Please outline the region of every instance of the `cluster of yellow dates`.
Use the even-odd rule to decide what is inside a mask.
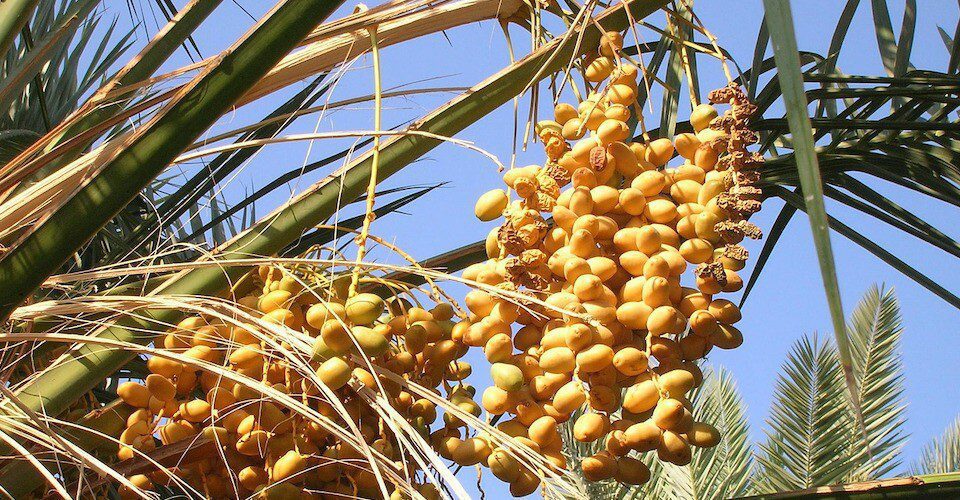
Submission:
[[[320,385],[330,389],[369,446],[395,463],[398,470],[416,471],[417,463],[401,456],[394,433],[358,393],[366,387],[377,393],[382,386],[390,403],[424,439],[430,439],[431,427],[438,419],[437,405],[406,390],[402,384],[380,373],[375,377],[361,359],[437,392],[441,385],[461,409],[478,416],[482,410],[471,398],[475,390],[460,381],[470,374],[470,365],[460,360],[468,347],[456,338],[466,325],[456,326],[453,306],[443,302],[428,310],[410,305],[404,298],[386,302],[374,293],[348,294],[348,279],[335,282],[333,286],[304,287],[304,279],[275,267],[262,266],[257,277],[263,291],[240,298],[237,305],[263,320],[287,327],[288,336],[276,335],[274,344],[240,326],[202,316],[188,317],[164,335],[157,347],[197,361],[212,363],[239,376],[249,377],[262,385],[239,383],[220,372],[170,357],[152,356],[147,362],[150,373],[143,383],[132,381],[121,384],[116,392],[123,401],[135,408],[120,439],[119,459],[127,460],[158,447],[185,441],[191,444],[175,465],[128,478],[137,486],[145,490],[182,481],[208,498],[246,497],[269,498],[381,498],[380,490],[366,458],[355,445],[343,441],[322,424],[280,404],[263,391],[263,386],[291,396],[346,429],[349,425]],[[290,358],[297,335],[304,343],[311,373],[291,368]],[[442,437],[454,436],[464,424],[460,419],[444,413]],[[428,499],[440,497],[433,483],[417,485],[419,493]],[[395,498],[409,498],[399,487],[392,493]],[[121,495],[134,497],[132,490],[121,488]]]
[[[558,426],[574,417],[573,437],[581,442],[600,442],[603,449],[578,465],[588,481],[613,479],[626,484],[642,484],[651,477],[647,466],[630,453],[655,451],[660,460],[684,466],[691,461],[691,446],[711,447],[720,443],[719,431],[709,423],[694,421],[688,393],[703,382],[697,362],[714,348],[733,349],[744,341],[735,325],[742,317],[737,305],[714,295],[739,290],[747,251],[739,244],[744,237],[760,238],[760,231],[746,219],[760,208],[759,172],[763,159],[745,149],[758,139],[745,123],[756,107],[733,85],[711,92],[711,102],[731,104],[723,116],[709,103],[696,106],[690,119],[694,132],[643,142],[631,142],[630,116],[636,105],[638,68],[617,56],[623,41],[617,32],[604,35],[597,55],[584,62],[586,79],[596,85],[580,105],[557,104],[554,119],[536,124],[548,158],[545,165],[510,169],[502,178],[516,197],[503,190],[492,190],[479,198],[474,211],[482,221],[503,220],[487,237],[488,261],[466,269],[465,277],[500,289],[524,293],[539,300],[521,305],[479,288],[466,295],[472,324],[464,338],[465,344],[482,347],[491,365],[493,384],[482,393],[482,406],[492,414],[513,416],[499,424],[503,431],[529,441],[558,467],[565,467]],[[684,163],[667,167],[677,153]]]

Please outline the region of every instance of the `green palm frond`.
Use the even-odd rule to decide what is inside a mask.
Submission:
[[[37,5],[34,16],[23,31],[30,37],[20,37],[1,59],[0,80],[4,80],[23,65],[42,48],[47,62],[36,66],[34,74],[26,80],[32,82],[12,97],[11,105],[0,114],[0,130],[28,130],[41,133],[46,132],[49,126],[56,125],[75,109],[89,91],[103,83],[112,68],[130,45],[132,31],[118,35],[115,20],[106,29],[101,29],[102,16],[96,13],[90,14],[89,0],[41,0]],[[64,28],[72,17],[80,13],[82,21],[74,28]],[[51,40],[50,46],[40,46],[45,39]],[[65,29],[63,34],[56,33]]]
[[[811,119],[825,196],[831,200],[936,247],[958,258],[958,242],[878,193],[876,187],[890,182],[922,195],[960,207],[960,164],[952,146],[960,137],[956,112],[959,103],[952,96],[958,88],[953,72],[953,44],[949,36],[943,36],[952,59],[946,73],[929,68],[915,68],[909,61],[917,12],[914,2],[906,2],[898,44],[894,36],[886,2],[872,2],[875,35],[886,76],[849,75],[842,72],[839,55],[850,32],[850,23],[859,10],[866,10],[866,2],[848,0],[838,20],[827,54],[799,51],[807,103],[816,110]],[[793,139],[777,103],[784,102],[777,76],[781,72],[771,57],[767,59],[767,30],[760,30],[752,67],[738,80],[748,84],[763,116],[751,125],[761,133],[761,150],[768,159],[763,175],[766,196],[782,198],[792,210],[805,208],[801,202],[800,182]],[[831,216],[830,227],[959,309],[960,298],[897,256],[873,244],[854,223],[843,224]],[[749,291],[764,267],[759,261],[747,283]],[[772,238],[766,242],[762,253],[770,253],[779,240]],[[853,179],[853,174],[867,182]]]
[[[749,436],[749,426],[746,414],[746,407],[731,373],[724,369],[706,371],[704,384],[692,395],[691,400],[696,402],[694,408],[694,420],[712,423],[718,429],[722,437],[720,444],[713,448],[694,448],[692,463],[686,467],[689,480],[690,498],[709,500],[741,496],[749,492],[753,467],[753,451]]]
[[[960,470],[960,417],[957,417],[944,432],[941,436],[924,446],[919,459],[912,467],[912,474],[942,474]]]
[[[855,427],[845,401],[843,376],[835,350],[829,343],[815,336],[805,336],[795,343],[781,369],[776,385],[768,424],[767,439],[760,446],[758,461],[760,467],[756,479],[757,490],[763,492],[794,490],[839,482],[855,468],[849,457],[850,436],[855,434]]]
[[[957,89],[955,77],[932,71],[909,71],[898,77],[860,77],[823,72],[823,59],[812,55],[805,63],[804,79],[807,84],[821,86],[806,91],[807,101],[835,116],[811,119],[818,145],[816,150],[824,185],[824,195],[833,201],[942,250],[954,257],[958,257],[958,242],[940,230],[903,209],[900,201],[886,198],[876,190],[877,186],[891,182],[917,194],[960,207],[960,163],[952,147],[960,137],[955,111],[957,104],[946,96]],[[781,198],[789,205],[799,208],[790,193],[800,185],[792,141],[783,118],[766,118],[755,122],[755,128],[761,132],[763,150],[769,158],[762,178],[767,196]],[[960,307],[960,298],[894,255],[872,246],[855,225],[832,220],[830,228],[869,251],[954,306]],[[779,97],[780,88],[771,82],[760,91],[758,101],[762,109],[770,107]],[[754,281],[764,267],[758,265],[749,281]]]
[[[769,419],[771,429],[758,457],[761,466],[756,483],[759,491],[794,490],[843,482],[877,479],[894,470],[900,463],[899,454],[906,438],[903,428],[905,422],[903,377],[899,346],[902,331],[899,307],[893,290],[874,286],[865,293],[848,322],[856,378],[869,448],[864,445],[864,433],[856,426],[850,402],[843,391],[843,376],[838,361],[836,347],[831,343],[807,336],[797,342],[781,370]]]
[[[860,406],[849,341],[844,323],[845,318],[840,295],[840,290],[824,199],[824,187],[816,150],[816,142],[809,115],[807,96],[804,91],[804,81],[789,0],[764,0],[765,20],[769,29],[771,43],[774,49],[779,85],[783,98],[800,188],[804,193],[804,210],[808,216],[824,289],[833,325],[838,356],[844,376],[856,422],[861,429],[866,428]]]
[[[852,349],[862,411],[870,446],[869,454],[862,444],[862,439],[855,439],[851,443],[854,450],[861,450],[859,458],[864,463],[846,479],[851,482],[883,477],[899,465],[899,453],[907,437],[903,430],[905,411],[902,363],[898,352],[902,330],[898,301],[892,289],[873,286],[864,295],[850,319],[848,329]]]
[[[6,163],[17,155],[40,137],[40,134],[31,130],[17,129],[19,130],[0,130],[0,164]]]

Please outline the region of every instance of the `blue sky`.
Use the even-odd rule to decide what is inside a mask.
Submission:
[[[922,445],[937,435],[960,413],[960,386],[954,382],[960,375],[956,352],[960,349],[960,312],[836,233],[833,242],[845,310],[851,312],[860,296],[871,284],[880,283],[896,288],[904,321],[903,352],[909,439],[903,454],[907,463],[917,456]],[[754,438],[761,439],[777,372],[792,343],[808,331],[833,335],[807,221],[800,215],[792,221],[746,305],[741,326],[747,341],[739,350],[712,353],[709,362],[733,371],[747,404]],[[495,165],[478,153],[444,144],[385,183],[384,187],[439,183],[448,184],[405,208],[411,215],[391,215],[375,222],[373,231],[418,258],[426,258],[483,238],[490,227],[472,217],[473,200],[480,194],[501,184]],[[383,50],[384,87],[470,86],[509,63],[505,41],[498,25],[485,21]],[[694,10],[743,68],[749,67],[762,14],[761,0],[724,1],[700,0]],[[828,208],[843,221],[856,221],[855,227],[880,245],[957,292],[953,277],[960,275],[960,264],[943,252],[850,211],[829,204]],[[224,192],[229,200],[241,197],[245,188],[260,185],[281,172],[343,149],[349,142],[332,140],[272,147],[258,155]],[[918,27],[911,60],[919,68],[945,70],[949,56],[936,29],[939,25],[952,34],[958,21],[957,3],[942,0],[919,1]],[[862,2],[840,57],[839,68],[849,74],[883,75],[869,2]],[[803,0],[793,2],[800,49],[825,53],[844,2],[837,0]],[[508,104],[458,135],[509,162],[513,140],[513,108]],[[227,46],[253,22],[232,2],[224,2],[195,38],[206,57]],[[870,185],[957,239],[956,208],[922,198],[892,185],[874,182]],[[372,106],[360,105],[325,115],[318,124],[316,114],[300,120],[285,133],[372,129]],[[383,123],[391,127],[422,115],[449,99],[454,94],[432,94],[388,101]],[[369,58],[354,63],[331,97],[335,100],[372,93],[373,85]],[[301,85],[241,108],[213,128],[214,133],[242,125],[268,113]],[[325,170],[278,191],[257,208],[262,215],[330,170]],[[699,66],[701,89],[708,90],[726,83],[718,63],[701,56]],[[127,0],[105,0],[106,16],[118,16],[128,26]],[[782,204],[768,200],[756,223],[767,230]],[[893,24],[898,34],[904,7],[902,1],[888,1]],[[514,26],[511,31],[518,54],[529,50],[526,34]],[[253,15],[263,14],[272,2],[238,0]],[[542,161],[542,153],[533,150],[518,155],[520,166]],[[480,352],[469,355],[478,363],[474,383],[481,386],[486,375]],[[505,491],[488,474],[482,484],[489,495]],[[189,62],[182,52],[165,69],[171,69]],[[469,489],[475,481],[473,470],[460,474]],[[450,285],[447,290],[461,298],[465,289]],[[655,114],[647,119],[659,120],[659,99],[654,99]],[[137,33],[138,49],[146,39],[142,27]],[[663,15],[653,15],[652,21],[662,26]],[[156,32],[147,8],[148,30]],[[681,103],[681,117],[689,111],[687,102]],[[524,114],[528,104],[524,98],[519,109]],[[141,9],[153,0],[138,0]],[[750,246],[756,256],[761,244]],[[351,4],[336,15],[350,12]],[[656,37],[647,30],[647,42]]]

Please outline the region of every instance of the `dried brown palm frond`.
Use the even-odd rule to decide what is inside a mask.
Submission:
[[[369,42],[359,30],[366,26],[378,25],[384,45],[390,45],[479,20],[512,15],[519,6],[519,2],[504,2],[497,0],[465,0],[451,4],[430,2],[395,2],[322,25],[307,38],[314,41],[304,49],[288,56],[252,88],[250,93],[237,104],[243,104],[361,55],[369,50]],[[86,180],[97,175],[103,165],[134,139],[131,131],[100,146],[95,150],[64,166],[0,205],[0,227],[11,228],[2,236],[9,247],[16,243],[9,239],[37,220],[52,212],[77,191]],[[0,185],[13,185],[54,160],[65,151],[63,147],[35,158],[31,156],[65,129],[83,118],[85,112],[89,113],[119,97],[118,92],[132,90],[125,87],[115,89],[117,78],[108,83],[107,92],[96,94],[88,105],[3,168],[4,172],[13,171],[13,177],[0,177]],[[189,84],[164,91],[163,99],[149,98],[150,106],[160,106],[166,98],[172,99],[189,88]],[[211,65],[223,58],[223,54],[188,68],[201,73],[192,80],[197,81]],[[148,110],[141,105],[130,109],[113,120]],[[186,70],[176,70],[175,75],[186,74]],[[163,79],[149,82],[152,86]],[[13,227],[20,230],[12,234]]]
[[[277,90],[350,60],[369,51],[370,43],[363,31],[366,27],[377,26],[382,38],[381,46],[389,46],[472,22],[498,18],[508,18],[515,14],[522,4],[517,0],[460,0],[456,2],[443,2],[418,0],[414,2],[395,1],[321,25],[302,41],[307,45],[301,50],[286,56],[239,101],[238,105],[249,103]],[[144,81],[118,86],[119,77],[111,81],[82,108],[51,134],[35,143],[26,151],[3,168],[2,172],[16,171],[14,182],[56,158],[57,150],[34,159],[32,155],[56,138],[58,134],[96,109],[122,98],[133,91],[153,87],[162,82],[191,73],[204,71],[221,59],[223,53],[205,60]],[[127,110],[116,118],[124,118],[162,104],[188,85],[181,85],[169,89],[148,101],[149,107],[140,106]],[[0,177],[4,184],[11,182],[5,175]]]

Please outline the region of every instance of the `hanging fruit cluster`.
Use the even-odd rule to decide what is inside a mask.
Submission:
[[[402,456],[391,428],[359,393],[366,387],[377,393],[382,386],[390,403],[425,440],[438,420],[437,406],[428,399],[416,396],[401,383],[382,374],[374,376],[362,359],[427,388],[443,387],[447,398],[472,415],[481,415],[480,407],[472,399],[474,388],[460,382],[470,374],[470,365],[460,359],[468,350],[460,338],[466,325],[457,326],[452,305],[443,302],[428,310],[412,306],[405,299],[393,298],[388,303],[372,293],[348,294],[349,279],[335,281],[333,285],[305,288],[304,279],[276,267],[262,266],[253,277],[262,287],[262,293],[240,297],[238,305],[267,322],[284,325],[289,333],[270,342],[239,325],[203,316],[188,317],[168,332],[157,346],[187,358],[215,364],[234,375],[249,377],[260,384],[240,383],[215,370],[163,356],[153,356],[146,362],[150,373],[143,383],[132,381],[121,384],[117,392],[122,400],[135,408],[120,439],[119,459],[128,460],[157,447],[187,440],[208,440],[206,452],[189,451],[174,468],[128,478],[143,490],[172,483],[168,471],[209,498],[257,495],[262,498],[312,498],[322,492],[343,497],[381,497],[377,481],[359,448],[337,437],[330,427],[302,411],[294,412],[265,393],[263,387],[286,394],[342,427],[356,426],[370,447],[414,473],[418,463]],[[456,437],[464,424],[460,419],[444,413],[441,437]],[[289,361],[301,341],[309,372]],[[417,487],[425,498],[438,498],[438,491],[429,483]],[[320,389],[323,384],[333,392],[333,399]],[[334,404],[344,407],[350,424]],[[453,451],[460,458],[466,451]],[[133,491],[120,490],[129,497]]]
[[[505,432],[525,440],[559,467],[565,467],[558,426],[578,414],[572,428],[575,440],[601,443],[603,450],[582,460],[579,466],[588,481],[612,479],[628,484],[642,484],[650,478],[649,468],[629,453],[655,451],[660,460],[684,466],[691,461],[691,446],[712,447],[720,441],[719,431],[708,423],[694,421],[688,393],[703,382],[697,362],[715,348],[734,349],[744,341],[735,325],[742,317],[737,305],[715,295],[739,290],[747,252],[740,241],[760,237],[760,230],[747,219],[760,208],[761,191],[755,186],[763,158],[745,149],[759,138],[745,123],[756,108],[734,84],[710,93],[711,102],[731,105],[721,116],[711,104],[696,105],[690,120],[695,133],[631,143],[630,112],[638,110],[638,67],[618,57],[623,38],[612,31],[602,37],[597,56],[584,61],[585,75],[593,90],[577,107],[563,103],[555,107],[555,119],[540,122],[536,127],[547,156],[545,165],[511,169],[502,178],[517,199],[500,189],[481,195],[474,212],[482,221],[503,220],[487,237],[488,261],[466,269],[464,277],[505,290],[520,291],[540,300],[520,305],[478,288],[466,296],[472,323],[463,338],[466,345],[482,347],[492,366],[493,385],[482,393],[482,405],[490,414],[513,416],[499,425]],[[501,480],[514,480],[491,454],[488,464]],[[684,163],[666,166],[677,153]]]

